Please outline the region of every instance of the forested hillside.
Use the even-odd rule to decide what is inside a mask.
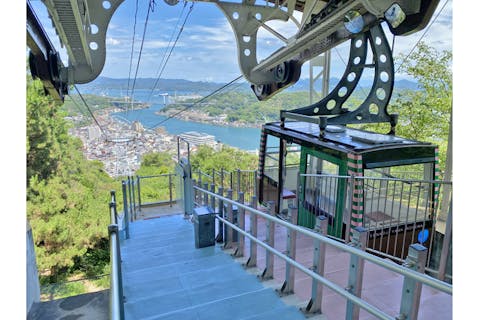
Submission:
[[[109,191],[119,185],[103,171],[103,165],[97,161],[86,161],[81,150],[82,146],[81,141],[68,135],[69,124],[64,118],[65,114],[51,98],[44,95],[44,91],[40,82],[27,80],[27,218],[32,228],[41,284],[65,282],[73,278],[97,276],[108,272],[109,255],[107,227],[109,223]],[[85,290],[76,285],[74,290],[79,293]],[[101,282],[93,285],[102,286]]]

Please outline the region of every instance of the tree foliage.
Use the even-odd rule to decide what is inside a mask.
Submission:
[[[399,122],[396,129],[397,135],[405,138],[433,143],[439,146],[440,167],[444,169],[448,139],[448,133],[452,109],[452,72],[451,68],[452,58],[452,53],[448,51],[439,52],[420,41],[416,49],[402,65],[404,71],[418,82],[420,90],[406,90],[399,92],[398,97],[391,102],[388,112],[399,114]],[[368,125],[363,128],[377,130],[385,126]]]
[[[72,273],[80,271],[91,275],[105,268],[108,263],[108,256],[103,253],[109,251],[104,242],[108,240],[107,227],[109,223],[109,191],[117,185],[104,171],[102,163],[98,161],[87,161],[81,151],[82,145],[81,141],[68,135],[69,124],[64,119],[64,114],[49,96],[45,96],[40,82],[29,80],[27,86],[27,217],[32,227],[38,266],[42,283],[60,281]]]
[[[231,172],[237,169],[246,170],[253,170],[257,168],[258,160],[256,155],[234,148],[224,146],[220,151],[216,151],[211,147],[204,145],[198,147],[198,151],[191,156],[191,162],[192,170],[197,171],[195,170],[201,169],[201,171],[210,174],[212,173],[213,169],[218,170],[223,169]]]

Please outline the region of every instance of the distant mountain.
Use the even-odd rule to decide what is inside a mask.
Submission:
[[[198,81],[191,81],[183,79],[160,79],[156,85],[157,91],[171,92],[175,91],[187,93],[192,93],[207,94],[216,90],[226,84],[224,83]],[[123,91],[125,95],[128,87],[128,82],[131,89],[133,83],[133,79],[118,79],[103,77],[99,77],[92,82],[80,86],[81,89],[87,92],[98,93],[104,91],[106,92],[113,89]],[[135,82],[135,89],[152,89],[155,85],[156,79],[152,78],[138,78]],[[305,91],[309,91],[309,79],[300,79],[297,83],[285,90],[290,92]],[[406,89],[417,90],[419,85],[415,82],[407,80],[399,80],[395,82],[395,89],[398,90]],[[242,83],[240,84],[233,84],[230,88],[236,91],[251,91],[249,83]],[[358,85],[363,88],[371,87],[371,80],[360,80]],[[339,79],[334,77],[330,79],[330,89],[338,84]]]
[[[402,79],[395,81],[394,86],[395,90],[404,90],[402,89],[418,90],[419,88],[417,83],[412,81]],[[286,90],[293,91],[309,91],[309,85],[310,87],[309,79],[301,79],[296,83]],[[365,79],[361,79],[357,85],[363,88],[367,88],[371,86],[372,80]],[[330,90],[333,88],[339,83],[340,79],[334,77],[330,79],[329,87],[330,85]]]
[[[135,82],[135,89],[152,89],[156,85],[156,89],[160,91],[170,91],[193,92],[213,91],[224,85],[221,83],[208,82],[198,81],[192,81],[181,79],[159,79],[156,84],[157,79],[153,78],[138,78]],[[122,90],[126,92],[128,87],[132,88],[134,80],[109,78],[105,77],[98,77],[97,79],[87,84],[82,85],[81,88],[85,90],[112,90],[110,89]]]

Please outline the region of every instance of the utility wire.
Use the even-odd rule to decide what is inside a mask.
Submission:
[[[450,0],[446,0],[446,1],[443,5],[438,13],[433,20],[425,30],[421,36],[413,47],[407,55],[403,60],[399,66],[396,70],[399,72],[404,64],[415,49],[419,43],[424,37],[440,15],[445,7],[449,1]]]
[[[141,44],[137,63],[134,80],[133,83],[131,93],[131,102],[133,102],[134,91],[137,77],[139,69],[144,42],[146,33],[149,16],[150,12],[153,11],[154,6],[155,4],[154,0],[150,0],[148,7],[148,9],[144,25],[144,27]]]
[[[131,49],[130,62],[128,79],[127,92],[127,98],[129,95],[130,83],[132,64],[133,60],[134,48],[135,38],[136,28],[138,9],[138,0],[136,0],[136,5],[134,21],[133,32],[132,44]]]
[[[193,107],[198,104],[206,100],[231,85],[243,77],[243,75],[240,75],[226,84],[222,86],[206,96],[202,98],[190,105],[163,120],[156,124],[150,127],[150,129],[153,129],[167,121],[175,117],[188,109]]]
[[[74,87],[82,101],[93,119],[101,131],[104,136],[107,141],[108,139],[108,138],[105,132],[94,115],[89,106],[81,94],[79,90],[75,84],[74,83]]]
[[[147,101],[150,101],[152,95],[157,86],[163,72],[175,47],[180,36],[184,29],[184,27],[192,11],[194,5],[194,1],[191,5],[189,10],[177,35],[177,36],[165,60],[166,53],[169,49],[166,50],[161,63],[160,62],[159,72],[157,78],[148,98]],[[186,2],[185,0],[185,4],[181,13],[180,18],[183,13],[183,11],[186,6]],[[172,38],[174,33],[172,33],[168,47],[169,48]],[[176,31],[177,26],[178,24],[176,26],[174,31]],[[161,72],[160,70],[161,67]]]

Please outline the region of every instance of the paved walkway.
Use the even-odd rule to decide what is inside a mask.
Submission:
[[[246,319],[251,320],[306,319],[296,307],[287,305],[281,300],[274,290],[263,285],[256,276],[247,272],[226,253],[217,246],[195,249],[194,242],[193,224],[181,215],[173,215],[131,223],[130,239],[124,240],[121,246],[124,296],[126,297],[125,310],[126,319],[160,319],[205,320],[224,319],[235,320]]]

